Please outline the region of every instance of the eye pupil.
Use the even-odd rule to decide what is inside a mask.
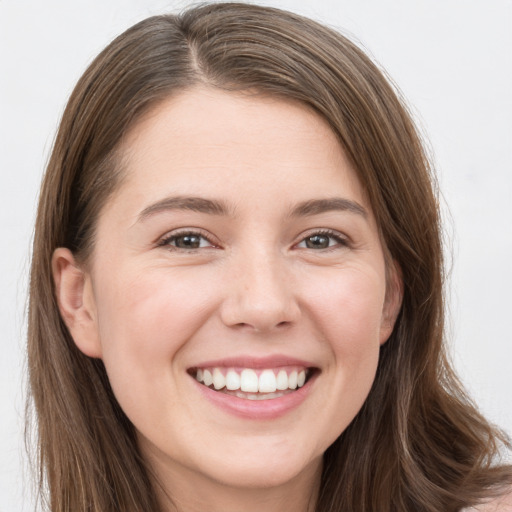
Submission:
[[[175,238],[175,246],[179,248],[194,249],[200,247],[200,237],[196,235],[183,235]]]
[[[329,237],[325,235],[312,235],[314,236],[307,237],[305,241],[306,245],[307,248],[316,249],[321,249],[328,248],[329,246]]]

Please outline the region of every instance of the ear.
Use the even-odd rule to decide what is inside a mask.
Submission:
[[[78,266],[72,252],[65,248],[59,248],[54,251],[52,259],[52,269],[58,305],[62,317],[76,345],[85,355],[95,358],[100,358],[102,354],[98,327],[96,309],[91,279],[90,275]]]
[[[383,310],[382,321],[380,331],[380,345],[384,344],[390,336],[393,330],[397,318],[401,308],[403,296],[403,282],[401,270],[395,260],[389,266],[385,300]]]

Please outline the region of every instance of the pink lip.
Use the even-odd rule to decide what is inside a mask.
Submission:
[[[283,355],[273,355],[264,357],[240,356],[216,360],[204,361],[194,367],[199,368],[224,367],[238,368],[269,369],[287,366],[295,366],[309,368],[316,366],[310,362]]]
[[[252,400],[240,398],[235,396],[216,391],[200,383],[192,377],[197,390],[211,403],[225,412],[249,420],[270,420],[278,418],[298,407],[305,401],[311,390],[319,373],[314,373],[304,386],[292,392],[277,398],[265,400]]]

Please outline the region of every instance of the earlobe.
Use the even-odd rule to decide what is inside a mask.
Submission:
[[[394,260],[389,269],[389,276],[387,282],[385,301],[383,311],[380,335],[380,345],[384,344],[390,336],[394,328],[395,323],[401,308],[403,297],[403,281],[400,268]]]
[[[99,337],[95,304],[90,275],[79,267],[72,252],[65,248],[59,248],[54,251],[52,259],[52,269],[55,286],[56,297],[60,313],[76,345],[85,355],[95,358],[101,358],[101,345]]]

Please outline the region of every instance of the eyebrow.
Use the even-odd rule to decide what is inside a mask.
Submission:
[[[361,205],[354,201],[342,198],[329,198],[327,199],[316,199],[303,202],[294,207],[291,212],[291,216],[296,217],[316,215],[332,211],[346,211],[360,215],[366,219],[368,218],[368,211]]]
[[[201,213],[225,216],[232,213],[231,209],[222,201],[190,196],[176,196],[162,199],[144,209],[138,216],[138,221],[143,221],[152,216],[159,213],[171,210],[187,210]],[[313,216],[332,211],[346,211],[360,215],[366,219],[369,216],[367,210],[361,205],[354,201],[342,198],[329,198],[327,199],[315,199],[302,202],[293,208],[290,213],[290,217],[298,217]]]
[[[143,221],[155,214],[170,210],[187,210],[202,213],[217,215],[228,215],[230,209],[221,201],[208,199],[199,197],[187,196],[177,196],[175,197],[167,197],[145,208],[139,215],[138,220]]]

